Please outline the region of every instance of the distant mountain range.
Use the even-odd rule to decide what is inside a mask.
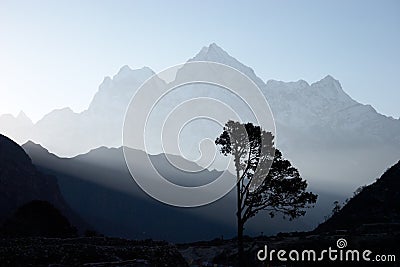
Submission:
[[[258,85],[265,95],[272,109],[278,129],[279,146],[288,149],[294,145],[302,146],[297,142],[307,136],[315,146],[342,145],[362,146],[366,143],[378,145],[393,145],[400,146],[400,121],[377,113],[372,106],[360,104],[344,92],[339,82],[329,75],[321,80],[310,85],[306,81],[288,82],[270,80],[265,83],[258,77],[252,69],[239,62],[215,44],[203,48],[194,58],[188,61],[208,61],[226,64],[235,68],[244,73]],[[87,110],[80,113],[75,113],[69,108],[55,110],[46,115],[35,124],[22,112],[16,117],[9,115],[0,115],[0,131],[22,144],[30,140],[41,144],[52,152],[60,156],[75,156],[89,151],[100,146],[117,147],[122,146],[121,135],[123,120],[127,106],[133,95],[141,84],[155,73],[149,67],[133,70],[124,65],[113,78],[105,77]],[[165,82],[160,79],[160,84]]]
[[[86,154],[66,159],[57,157],[39,145],[29,142],[22,146],[33,160],[34,164],[39,167],[41,171],[56,176],[62,193],[68,204],[88,223],[96,226],[96,230],[108,236],[113,236],[144,239],[149,238],[180,242],[212,239],[216,237],[232,237],[236,235],[235,214],[235,193],[232,192],[216,202],[205,206],[189,209],[173,207],[159,202],[146,195],[133,180],[125,164],[122,148],[107,148],[103,147],[93,150]],[[269,234],[281,231],[311,229],[317,224],[318,220],[314,216],[313,221],[300,219],[293,222],[285,221],[280,218],[269,219],[265,213],[252,220],[246,228],[246,234],[258,234],[262,232]],[[219,172],[206,170],[192,177],[196,181],[187,181],[187,174],[168,166],[168,161],[164,155],[151,156],[153,164],[162,171],[166,178],[178,184],[195,185],[199,182],[203,182],[218,176]],[[133,150],[136,155],[135,161],[139,162],[148,155],[141,151]]]
[[[369,184],[389,166],[398,161],[400,157],[400,120],[378,114],[372,106],[360,104],[345,93],[338,81],[329,75],[310,85],[306,81],[286,82],[271,80],[265,82],[257,76],[251,68],[241,63],[215,44],[212,44],[201,49],[199,53],[188,61],[210,61],[226,64],[244,73],[258,85],[270,104],[275,119],[277,130],[277,146],[309,182],[310,190],[320,193],[315,216],[322,219],[324,215],[321,211],[331,210],[331,204],[334,199],[343,200],[361,185]],[[87,110],[78,114],[67,108],[52,111],[34,124],[22,113],[16,118],[9,115],[0,116],[0,131],[22,144],[30,140],[44,147],[59,157],[72,157],[102,147],[121,147],[122,126],[126,109],[131,98],[142,83],[155,73],[147,67],[134,70],[125,65],[113,78],[105,77]],[[95,165],[105,166],[110,158],[95,157],[93,152],[63,162],[68,162],[89,157]],[[170,105],[192,96],[188,93],[175,98]],[[127,171],[122,159],[117,167],[119,171]],[[225,97],[214,90],[204,90],[211,95]],[[160,79],[159,83],[166,83]],[[100,175],[95,179],[102,179]],[[106,151],[104,148],[97,151]],[[111,150],[103,154],[109,154]]]

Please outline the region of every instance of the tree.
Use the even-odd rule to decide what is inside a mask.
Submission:
[[[342,207],[339,202],[339,200],[338,202],[337,200],[333,202],[334,208],[333,206],[332,212],[332,216],[336,214],[340,211]]]
[[[283,158],[281,152],[274,148],[274,137],[271,132],[267,132],[263,130],[259,126],[255,126],[251,123],[240,124],[239,122],[229,121],[225,124],[224,130],[220,136],[215,140],[216,145],[220,145],[220,151],[224,156],[232,155],[234,161],[236,172],[237,214],[237,234],[239,266],[245,266],[243,255],[244,257],[243,235],[245,223],[261,211],[267,211],[272,218],[279,212],[291,220],[305,214],[305,209],[313,206],[317,199],[317,195],[310,192],[306,192],[307,182],[300,175],[297,169],[293,167],[289,161]]]
[[[353,192],[353,197],[357,196],[357,195],[363,191],[363,190],[368,186],[364,185],[359,187]]]

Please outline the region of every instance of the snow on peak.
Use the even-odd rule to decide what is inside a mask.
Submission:
[[[155,74],[153,70],[147,67],[143,67],[139,69],[131,69],[128,65],[124,65],[113,78],[114,81],[122,81],[126,80],[131,81],[132,79],[137,81],[142,82],[149,78],[151,76]]]
[[[103,90],[107,89],[111,87],[113,82],[111,78],[109,76],[105,76],[103,80],[99,87],[99,90]]]
[[[209,61],[228,65],[229,66],[234,67],[240,70],[243,68],[249,68],[243,64],[230,55],[224,50],[216,44],[214,43],[213,43],[208,46],[203,47],[196,56],[188,60],[191,61]]]
[[[243,64],[229,54],[215,43],[211,43],[210,45],[202,48],[198,54],[194,57],[188,60],[188,62],[197,61],[205,61],[214,62],[227,65],[245,74],[252,80],[260,87],[264,87],[265,83],[255,74],[254,70],[247,66]]]
[[[21,119],[23,119],[28,118],[26,114],[21,110],[16,117],[16,118]]]
[[[309,83],[306,81],[301,79],[295,82],[287,82],[275,80],[268,80],[267,83],[266,82],[268,88],[282,90],[285,88],[285,89],[294,90],[302,90],[310,87]]]
[[[295,82],[292,83],[296,84],[301,88],[308,88],[310,86],[308,82],[302,79],[299,80]]]
[[[127,65],[125,65],[121,67],[118,73],[120,73],[129,72],[133,70]]]
[[[18,120],[26,122],[30,124],[33,124],[31,119],[21,110],[17,116],[16,119],[18,119]]]
[[[315,90],[317,92],[325,97],[325,98],[333,100],[334,99],[339,100],[342,102],[356,102],[346,93],[345,93],[339,81],[334,78],[330,75],[328,75],[321,80],[311,84],[311,88]]]
[[[118,113],[119,120],[122,120],[126,108],[132,96],[139,87],[148,79],[155,74],[153,70],[147,67],[143,67],[139,69],[131,69],[128,65],[124,65],[112,78],[106,76],[100,85],[98,91],[93,98],[88,109],[89,113],[94,114],[102,114],[102,116],[107,116],[111,117],[115,114]]]
[[[21,110],[17,116],[15,116],[11,114],[4,114],[0,115],[0,131],[5,125],[14,123],[20,125],[29,126],[33,125],[33,123],[31,119],[22,111]]]
[[[321,80],[314,83],[310,86],[319,87],[329,87],[334,88],[339,91],[342,91],[342,88],[340,82],[334,78],[330,75],[328,75],[321,79]]]
[[[213,43],[208,46],[203,47],[197,55],[189,61],[210,61],[220,63],[225,63],[220,61],[231,61],[236,59],[232,58],[229,54],[216,44],[214,43]]]

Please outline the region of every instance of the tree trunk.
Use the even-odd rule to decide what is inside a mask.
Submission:
[[[243,231],[244,225],[242,219],[242,214],[241,201],[242,203],[241,197],[240,190],[241,192],[240,184],[241,186],[240,181],[239,172],[237,172],[237,235],[238,255],[238,266],[242,267],[245,266],[244,259],[243,235]]]
[[[242,220],[238,221],[238,266],[243,267],[245,266],[244,252],[243,235],[243,225],[241,221]]]
[[[238,257],[238,266],[243,267],[245,266],[244,255],[243,233],[244,229],[244,222],[242,216],[242,205],[241,186],[240,171],[239,173],[240,165],[240,159],[237,152],[234,153],[235,157],[235,161],[236,173],[237,182],[236,186],[237,192],[237,235]]]

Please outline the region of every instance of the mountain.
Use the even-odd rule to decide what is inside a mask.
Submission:
[[[266,97],[268,101],[275,119],[277,146],[294,165],[299,169],[309,182],[312,189],[324,190],[340,194],[342,200],[361,185],[370,183],[374,177],[378,177],[387,167],[394,164],[400,157],[400,124],[398,120],[379,114],[372,106],[359,103],[348,95],[343,89],[339,81],[329,75],[314,83],[310,84],[303,80],[295,82],[286,82],[270,80],[265,83],[258,77],[252,69],[238,61],[215,44],[203,48],[191,61],[210,61],[229,65],[244,73],[257,84]],[[322,193],[321,199],[325,198]]]
[[[49,202],[62,212],[62,214],[68,217],[74,225],[76,225],[81,230],[88,226],[81,218],[74,213],[65,201],[59,189],[57,181],[55,177],[50,175],[44,174],[38,170],[32,163],[30,158],[20,146],[5,136],[0,135],[0,224],[8,218],[21,206],[33,200],[41,200]]]
[[[271,80],[265,82],[250,68],[234,58],[215,43],[201,49],[199,53],[188,61],[211,61],[229,65],[244,73],[258,85],[270,104],[277,128],[276,135],[277,146],[309,182],[311,190],[320,192],[319,205],[327,206],[330,199],[324,195],[336,194],[338,199],[344,199],[361,185],[370,183],[386,169],[400,158],[400,121],[380,114],[371,106],[358,103],[344,91],[339,81],[329,75],[312,84],[302,80],[294,82],[286,82]],[[143,81],[155,74],[149,67],[133,70],[124,65],[114,77],[105,77],[87,110],[77,114],[68,108],[52,111],[34,125],[26,123],[23,129],[14,126],[17,122],[4,125],[0,124],[0,130],[4,132],[13,132],[11,136],[17,140],[32,140],[59,156],[66,157],[73,157],[103,146],[108,147],[122,147],[122,134],[123,120],[128,103]],[[229,105],[236,106],[235,100],[217,88],[208,86],[190,88],[165,97],[160,105],[160,118],[185,100],[200,96],[206,96],[216,98]],[[208,135],[211,139],[223,130],[211,124],[202,124],[197,127],[187,128],[188,137],[182,145],[183,151],[191,151],[197,155],[199,143],[192,141]],[[149,133],[157,136],[159,127]],[[158,84],[165,84],[164,80],[158,79]],[[184,66],[177,74],[184,71]]]
[[[65,159],[50,153],[40,145],[30,142],[22,146],[32,158],[34,163],[44,172],[56,176],[62,193],[68,204],[86,221],[95,226],[97,230],[108,236],[143,239],[148,238],[178,242],[185,242],[211,239],[222,236],[227,237],[232,237],[236,235],[235,212],[235,192],[231,192],[216,202],[200,207],[190,209],[174,207],[161,203],[150,197],[134,182],[125,164],[122,148],[108,148],[102,147],[76,157]],[[246,230],[246,234],[257,234],[261,232],[268,234],[289,230],[293,231],[313,228],[318,221],[314,216],[312,221],[304,219],[299,219],[294,222],[285,221],[280,218],[269,219],[265,213],[249,221]],[[167,179],[179,184],[196,185],[196,181],[187,180],[187,175],[171,167],[164,154],[150,156],[154,165],[162,170]],[[206,170],[196,176],[200,182],[218,176],[219,172]],[[134,150],[136,161],[141,162],[147,155],[141,151]]]
[[[392,224],[397,226],[400,230],[400,193],[398,189],[400,188],[400,161],[390,168],[378,179],[372,184],[364,187],[347,202],[342,208],[326,221],[318,226],[314,232],[323,232],[346,229],[349,230],[353,230],[362,226],[367,225],[375,224],[375,226],[389,228]]]
[[[114,147],[118,147],[122,145],[121,136],[123,120],[127,106],[136,89],[147,79],[155,73],[147,67],[136,70],[132,70],[127,66],[123,66],[117,74],[112,78],[106,77],[99,87],[99,91],[94,96],[87,110],[80,113],[76,113],[69,108],[65,108],[54,110],[47,114],[35,124],[28,122],[19,116],[17,118],[7,115],[0,117],[0,132],[7,134],[22,144],[30,140],[40,143],[51,151],[63,156],[74,156],[83,153],[89,152],[91,149],[103,146]]]
[[[96,226],[97,230],[106,235],[128,238],[143,239],[149,238],[172,241],[183,241],[215,238],[215,236],[226,235],[231,236],[236,228],[226,225],[220,221],[210,218],[219,206],[209,209],[207,213],[196,212],[185,209],[168,206],[153,199],[141,190],[133,180],[127,169],[123,155],[122,148],[115,148],[109,149],[104,147],[93,150],[87,154],[68,159],[63,159],[49,153],[39,145],[30,142],[24,145],[24,149],[30,154],[34,161],[42,171],[57,176],[63,196],[71,207],[88,222]],[[134,151],[137,155],[139,162],[141,158],[147,155],[140,151]],[[234,214],[232,213],[232,223]]]
[[[22,144],[29,140],[30,132],[34,125],[32,121],[27,117],[25,113],[21,111],[16,118],[10,114],[5,114],[0,116],[0,132],[7,136],[12,136],[17,143]]]
[[[338,80],[329,75],[311,85],[302,79],[296,82],[286,82],[271,80],[265,82],[260,79],[251,68],[241,63],[217,45],[213,43],[207,47],[203,47],[198,54],[188,61],[209,61],[225,64],[237,69],[245,74],[258,85],[269,101],[278,129],[278,143],[288,148],[297,142],[300,137],[309,136],[315,145],[348,144],[363,145],[367,142],[379,145],[384,144],[400,146],[400,121],[377,113],[370,105],[360,104],[345,93]],[[25,142],[29,139],[41,144],[59,156],[75,156],[89,151],[100,146],[115,147],[121,146],[121,130],[126,108],[131,98],[141,84],[156,73],[146,67],[134,70],[124,65],[114,77],[105,77],[87,110],[81,113],[75,113],[69,108],[52,111],[34,125],[22,113],[16,118],[6,114],[0,117],[0,131],[9,132],[14,139]],[[163,80],[159,79],[160,84],[165,84]]]
[[[208,46],[202,48],[199,53],[192,58],[188,60],[188,62],[201,61],[217,62],[234,68],[242,72],[257,84],[257,86],[262,87],[265,83],[258,77],[257,77],[253,69],[243,64],[230,55],[215,43],[213,43]]]

